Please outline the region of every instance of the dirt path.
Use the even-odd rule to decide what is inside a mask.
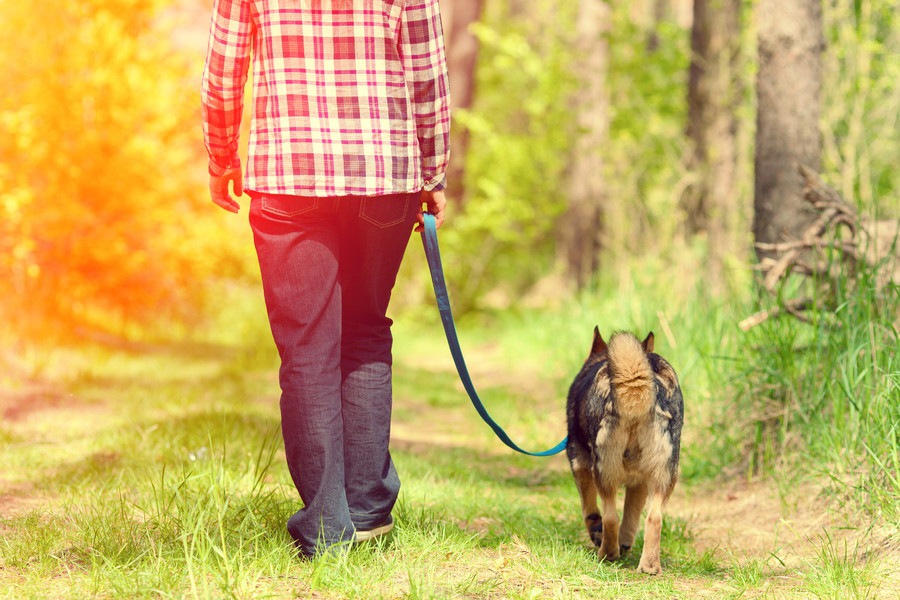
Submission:
[[[822,548],[827,545],[849,553],[851,560],[862,562],[874,557],[879,567],[879,597],[892,598],[895,590],[900,590],[900,574],[894,565],[900,564],[900,539],[877,523],[864,523],[854,514],[843,515],[825,501],[813,482],[781,494],[773,481],[731,481],[723,484],[680,485],[670,502],[667,513],[685,520],[692,534],[699,554],[711,550],[721,564],[760,570],[768,591],[796,589],[803,576],[821,557]],[[83,402],[63,389],[40,382],[19,380],[14,386],[0,386],[1,440],[9,444],[33,444],[52,443],[54,436],[76,431],[83,435],[111,427],[121,418],[107,404]],[[473,423],[464,412],[444,410],[437,419],[419,411],[415,425],[398,423],[395,429],[395,446],[413,450],[418,443],[464,446],[471,444],[465,433]],[[9,472],[0,467],[0,517],[9,517],[45,506],[55,500],[42,495],[31,482],[9,476]],[[479,382],[491,376],[487,369],[480,373],[475,367]],[[504,384],[522,386],[528,383],[518,379]],[[554,468],[565,468],[564,463],[555,464]],[[427,411],[429,407],[420,405],[418,410]],[[437,424],[422,427],[421,423]],[[506,451],[498,445],[497,452]]]
[[[876,564],[876,598],[900,598],[900,536],[897,531],[867,518],[851,508],[843,510],[823,491],[821,482],[809,481],[785,489],[771,478],[751,481],[741,477],[717,483],[679,484],[665,512],[687,522],[697,553],[712,552],[721,564],[759,572],[767,590],[780,598],[781,592],[803,586],[803,574],[822,565],[822,552],[831,552],[857,566]],[[498,365],[502,362],[495,351],[484,347],[467,350],[468,367],[476,386],[500,386],[536,397],[552,393],[551,385],[532,374],[514,373]],[[396,443],[410,447],[427,440],[450,446],[470,446],[472,438],[454,433],[469,427],[486,427],[475,417],[473,421],[458,411],[443,411],[438,418],[424,418],[414,427],[396,427]],[[549,415],[547,429],[552,430],[563,428],[564,416]],[[479,448],[479,452],[504,453],[508,452],[498,441],[494,450]],[[568,473],[568,466],[554,465]],[[459,383],[459,393],[464,397],[464,391]],[[705,590],[714,595],[722,591]],[[425,363],[442,364],[437,360]]]

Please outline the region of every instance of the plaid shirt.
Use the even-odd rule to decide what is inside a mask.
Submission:
[[[203,127],[211,175],[222,175],[227,169],[240,167],[238,145],[243,106],[243,92],[253,54],[253,107],[244,188],[263,193],[310,196],[381,195],[443,188],[449,153],[449,88],[438,0],[215,0],[202,89]]]

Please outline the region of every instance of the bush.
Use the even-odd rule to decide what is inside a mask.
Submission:
[[[130,324],[151,322],[164,315],[183,315],[200,298],[205,279],[203,270],[229,270],[223,265],[208,266],[204,261],[215,241],[198,235],[204,224],[197,216],[205,190],[205,171],[199,127],[199,75],[202,58],[177,53],[158,23],[162,9],[171,3],[161,0],[39,0],[0,3],[0,55],[8,58],[0,62],[4,91],[0,98],[0,175],[4,197],[0,205],[0,281],[9,286],[0,293],[0,312],[12,327],[65,335],[80,327],[121,329]]]

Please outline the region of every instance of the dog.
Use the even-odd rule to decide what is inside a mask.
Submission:
[[[644,544],[638,571],[651,574],[661,574],[660,545],[663,509],[677,482],[683,414],[683,397],[675,371],[667,361],[653,352],[654,337],[652,332],[641,342],[631,333],[615,332],[606,344],[596,326],[590,354],[570,387],[567,402],[568,439],[566,451],[581,500],[583,521],[601,560],[615,561],[632,548],[643,508],[649,497],[649,508],[645,523]],[[626,489],[621,527],[616,507],[617,490],[623,485]],[[602,499],[602,513],[598,510],[597,495]]]

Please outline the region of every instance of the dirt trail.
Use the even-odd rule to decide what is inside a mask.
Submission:
[[[877,597],[900,598],[900,533],[880,523],[870,523],[862,513],[842,511],[835,501],[824,493],[820,482],[810,481],[782,490],[772,478],[750,481],[741,477],[721,482],[677,486],[666,510],[667,514],[683,519],[687,523],[698,555],[711,550],[721,564],[741,567],[758,565],[767,581],[766,588],[777,593],[779,587],[796,589],[803,574],[820,561],[823,547],[830,547],[859,566],[873,558],[877,566]],[[467,350],[468,367],[476,386],[497,386],[521,391],[531,397],[543,397],[552,392],[552,385],[531,373],[511,373],[495,349],[481,347]],[[443,411],[438,418],[422,418],[415,427],[401,426],[395,428],[396,443],[412,448],[425,440],[453,447],[472,445],[471,437],[456,432],[482,424],[457,411]],[[551,414],[546,417],[548,430],[564,429],[564,415]],[[479,452],[496,453],[508,452],[498,443],[494,449],[479,448]],[[440,359],[425,364],[447,364]],[[568,471],[568,467],[555,463],[556,467]],[[465,394],[460,383],[459,392],[464,399]],[[467,404],[464,410],[475,414]],[[722,591],[708,590],[714,596]]]
[[[840,521],[841,514],[826,504],[813,483],[790,490],[783,498],[773,481],[732,481],[721,484],[678,485],[666,512],[687,522],[698,553],[713,551],[721,564],[737,566],[757,563],[765,574],[768,592],[777,589],[780,580],[788,587],[796,587],[801,574],[819,559],[818,554],[828,539],[835,548],[849,550],[861,562],[873,556],[879,565],[879,597],[895,597],[892,590],[900,590],[900,571],[891,565],[900,564],[900,541],[896,534],[877,524],[861,523],[854,514]],[[113,426],[122,418],[103,403],[86,403],[62,389],[38,382],[19,382],[13,390],[0,384],[1,440],[9,444],[33,444],[52,443],[55,435],[64,435],[77,429],[81,436]],[[471,445],[471,420],[465,411],[443,409],[438,418],[427,417],[428,406],[417,403],[416,423],[397,423],[394,433],[397,448],[413,449],[421,443],[461,447]],[[34,510],[53,502],[28,481],[16,480],[0,467],[0,517],[8,517]],[[482,383],[492,376],[487,362],[484,369],[474,368],[473,376]],[[515,382],[501,381],[506,385],[532,387],[518,377]],[[506,452],[499,445],[496,452]],[[554,468],[564,468],[555,462]]]

